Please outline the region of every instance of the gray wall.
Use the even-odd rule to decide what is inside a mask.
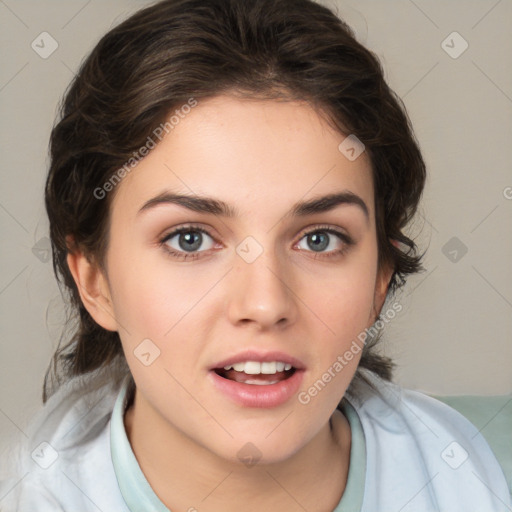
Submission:
[[[355,28],[359,40],[375,51],[382,60],[387,79],[405,103],[428,165],[429,178],[419,217],[412,229],[421,247],[428,248],[425,273],[410,280],[404,292],[397,296],[404,310],[386,326],[384,351],[396,359],[396,380],[405,386],[439,394],[503,394],[512,392],[512,57],[512,1],[373,0],[323,1],[324,5],[337,6],[340,15]],[[103,33],[146,2],[131,0],[88,1],[68,0],[7,0],[0,2],[2,60],[0,68],[1,148],[0,224],[2,233],[0,283],[1,332],[0,357],[0,436],[6,444],[8,436],[20,436],[29,416],[39,407],[43,375],[58,340],[64,310],[48,258],[47,222],[43,205],[43,186],[47,164],[47,145],[58,102],[79,63]],[[59,46],[49,57],[52,41],[41,32],[49,32]],[[454,30],[462,36],[449,36]]]

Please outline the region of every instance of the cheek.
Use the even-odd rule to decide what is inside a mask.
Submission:
[[[198,334],[200,330],[197,324],[197,312],[194,306],[200,299],[198,293],[184,293],[184,279],[173,272],[166,273],[154,266],[142,271],[132,267],[128,275],[119,276],[115,305],[116,315],[125,328],[119,330],[125,356],[136,381],[141,384],[149,395],[156,397],[160,394],[158,390],[162,385],[171,390],[186,403],[188,397],[180,395],[180,390],[168,372],[181,382],[185,382],[190,377],[186,370],[198,357],[201,345],[194,340],[201,338]],[[167,394],[166,400],[171,400]]]
[[[120,332],[125,348],[132,348],[146,338],[153,340],[162,349],[162,356],[176,349],[179,344],[172,342],[175,340],[196,338],[201,325],[212,308],[204,311],[205,297],[218,279],[218,272],[207,271],[207,266],[203,269],[174,264],[166,259],[165,255],[155,255],[153,251],[140,251],[140,256],[127,260],[112,258],[111,265],[111,281],[114,310],[118,324],[124,327]]]
[[[157,339],[161,338],[186,311],[186,306],[183,302],[182,283],[177,270],[171,271],[169,266],[165,267],[166,260],[162,258],[157,262],[148,260],[149,252],[130,244],[125,240],[120,238],[111,241],[109,252],[109,278],[114,311],[118,324],[125,329],[120,329],[121,338],[125,340],[130,339],[130,343],[136,343],[144,338]],[[123,258],[119,255],[130,255]]]
[[[337,333],[343,333],[343,338],[352,337],[358,331],[367,327],[368,322],[371,315],[374,296],[374,279],[368,279],[367,275],[365,278],[350,277],[345,281],[339,284],[332,294],[331,299],[328,305],[328,315]]]
[[[174,295],[168,291],[173,288],[168,287],[161,275],[157,281],[151,270],[141,273],[132,267],[130,272],[122,274],[120,268],[115,272],[112,280],[115,291],[113,295],[113,302],[116,318],[133,337],[159,337],[172,327],[173,316],[171,313],[177,305],[172,303]]]
[[[373,309],[375,289],[376,263],[373,258],[357,259],[356,264],[348,264],[336,272],[331,272],[323,279],[314,283],[309,283],[310,291],[308,302],[313,305],[312,309],[326,325],[333,338],[342,342],[352,338],[367,327],[371,319]]]

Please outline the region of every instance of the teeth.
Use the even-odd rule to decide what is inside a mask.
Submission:
[[[269,375],[274,374],[277,372],[287,371],[293,368],[291,364],[277,361],[269,362],[245,361],[247,362],[242,362],[231,365],[224,366],[224,370],[228,371],[229,370],[233,369],[238,372],[243,372],[249,375],[253,375],[264,374]]]
[[[270,385],[278,383],[280,381],[262,381],[254,379],[255,380],[248,380],[244,382],[244,384],[257,385]]]
[[[261,373],[264,374],[275,374],[276,372],[277,363],[275,362],[265,362],[261,363]]]
[[[262,373],[261,370],[261,363],[253,361],[249,361],[241,364],[243,367],[243,372],[250,375],[256,375]],[[237,371],[240,371],[238,370],[234,369]]]

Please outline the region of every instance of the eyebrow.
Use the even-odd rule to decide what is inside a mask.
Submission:
[[[213,198],[201,196],[194,196],[164,192],[145,202],[138,212],[137,215],[163,204],[175,204],[196,212],[217,215],[232,218],[239,215],[238,210],[225,202]],[[342,191],[344,192],[330,194],[307,201],[297,202],[286,216],[296,216],[301,217],[329,211],[340,205],[353,205],[359,207],[367,219],[369,219],[369,210],[366,204],[361,197],[349,191]]]

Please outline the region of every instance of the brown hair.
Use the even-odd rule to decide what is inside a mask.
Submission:
[[[83,305],[66,261],[67,252],[79,248],[102,269],[108,244],[109,215],[112,193],[99,200],[94,191],[103,186],[132,156],[176,108],[187,103],[192,96],[197,100],[225,93],[251,98],[307,101],[320,111],[324,112],[339,132],[355,135],[364,143],[372,164],[374,182],[379,264],[391,264],[394,271],[389,291],[393,292],[405,282],[405,276],[421,269],[420,260],[415,243],[402,232],[415,213],[425,181],[425,166],[403,105],[385,82],[380,64],[376,56],[357,42],[350,28],[329,9],[309,0],[164,0],[139,11],[106,34],[83,63],[62,101],[59,122],[54,126],[50,141],[51,161],[45,189],[45,202],[50,224],[54,271],[68,296],[71,336],[63,347],[64,333],[46,373],[43,391],[43,403],[54,392],[54,381],[79,375],[113,364],[124,357],[118,333],[105,330],[94,321]],[[390,379],[392,362],[371,350],[376,340],[369,340],[364,347],[360,365]]]

